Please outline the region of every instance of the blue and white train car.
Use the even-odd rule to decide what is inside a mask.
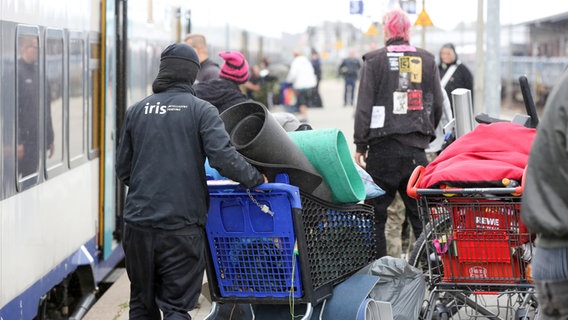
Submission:
[[[114,170],[115,147],[122,117],[127,106],[149,94],[159,65],[159,55],[165,46],[182,39],[188,24],[188,17],[181,1],[69,0],[0,0],[0,164],[0,319],[80,319],[97,296],[99,286],[122,261],[120,212],[124,190],[116,181]]]

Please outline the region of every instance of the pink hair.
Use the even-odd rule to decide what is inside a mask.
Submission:
[[[383,18],[383,26],[385,33],[389,39],[396,38],[401,38],[406,41],[409,41],[409,30],[411,26],[411,23],[408,16],[405,11],[399,9],[395,9],[385,14]]]

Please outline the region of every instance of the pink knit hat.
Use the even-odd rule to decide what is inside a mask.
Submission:
[[[220,77],[234,81],[238,83],[243,83],[247,81],[249,76],[249,67],[248,63],[245,58],[240,52],[234,51],[227,51],[225,52],[220,52],[219,54],[225,61],[220,70],[219,75]]]

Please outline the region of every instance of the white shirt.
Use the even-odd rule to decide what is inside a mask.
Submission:
[[[314,88],[317,84],[317,79],[315,75],[313,67],[309,59],[305,56],[298,56],[293,59],[285,82],[292,83],[293,89],[305,89]]]

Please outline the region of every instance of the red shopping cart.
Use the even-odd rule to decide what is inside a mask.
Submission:
[[[527,231],[520,218],[521,200],[524,184],[524,173],[538,118],[526,76],[520,76],[519,82],[522,89],[527,115],[516,115],[511,122],[479,114],[475,119],[481,125],[452,143],[427,167],[417,167],[409,180],[406,193],[417,200],[423,223],[423,232],[417,240],[409,259],[410,264],[423,270],[427,285],[428,294],[420,315],[421,319],[478,318],[503,319],[538,319],[538,305],[530,273],[534,236]]]
[[[423,319],[442,318],[468,319],[480,317],[486,317],[494,319],[513,319],[534,318],[538,307],[530,274],[530,264],[534,247],[533,243],[534,237],[523,224],[520,218],[520,205],[523,184],[514,187],[464,188],[453,187],[419,188],[425,171],[425,167],[419,166],[415,170],[409,182],[407,190],[408,194],[417,199],[424,224],[424,232],[417,241],[413,253],[410,258],[410,264],[423,269],[429,288],[428,300],[425,304],[422,315]]]

